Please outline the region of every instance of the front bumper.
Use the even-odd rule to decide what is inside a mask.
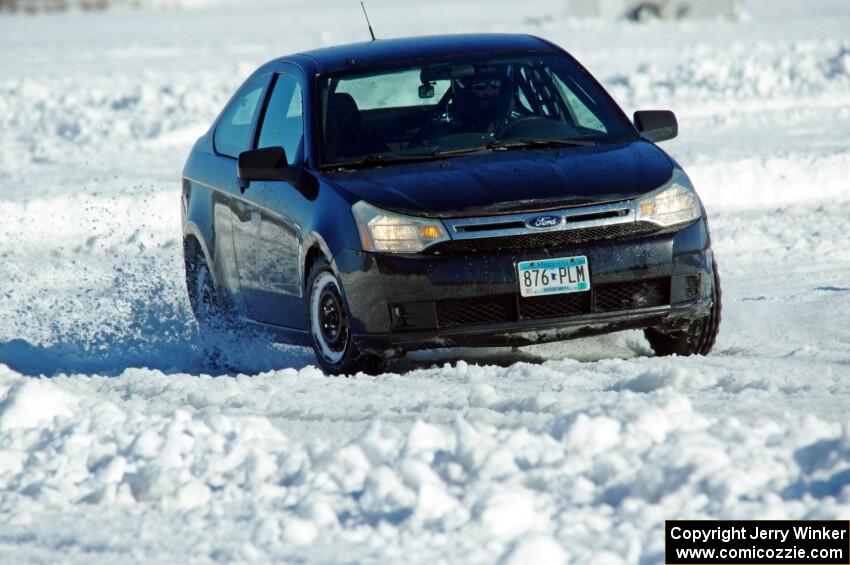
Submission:
[[[426,348],[469,346],[526,345],[635,328],[655,327],[676,330],[707,314],[711,306],[712,256],[707,226],[702,218],[680,229],[628,238],[541,249],[437,256],[379,254],[345,249],[333,259],[348,301],[352,336],[362,351],[381,354]],[[563,311],[548,309],[526,308],[527,299],[520,299],[516,265],[520,261],[579,255],[588,256],[592,292],[557,296],[580,304],[557,304]],[[662,288],[649,301],[631,300],[618,289],[638,288],[645,282],[648,288]],[[469,303],[472,314],[480,303],[483,315],[464,318],[445,314],[448,307]],[[599,299],[604,289],[612,289],[615,296],[624,296],[621,307]]]

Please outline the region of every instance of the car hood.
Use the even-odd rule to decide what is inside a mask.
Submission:
[[[411,214],[438,217],[537,210],[629,199],[654,190],[669,180],[672,174],[673,164],[667,155],[653,144],[643,141],[636,141],[624,144],[554,149],[521,149],[468,155],[432,161],[349,171],[326,173],[325,178],[354,196],[381,208]]]

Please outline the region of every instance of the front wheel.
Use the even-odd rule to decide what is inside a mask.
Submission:
[[[654,328],[645,329],[645,335],[653,351],[659,356],[677,355],[681,356],[700,355],[707,355],[714,346],[719,330],[722,309],[720,281],[716,264],[713,264],[712,306],[709,313],[705,316],[692,322],[685,330],[672,333],[664,333]]]
[[[307,311],[312,346],[319,365],[327,374],[352,374],[358,372],[373,374],[380,372],[384,365],[383,360],[376,356],[361,353],[351,336],[348,311],[345,302],[342,286],[325,258],[320,258],[312,267],[307,285]]]

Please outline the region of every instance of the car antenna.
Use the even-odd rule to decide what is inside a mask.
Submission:
[[[372,40],[373,41],[377,40],[376,39],[366,11],[365,6],[363,1],[361,1],[361,6],[363,10],[364,16],[367,22],[367,24]]]

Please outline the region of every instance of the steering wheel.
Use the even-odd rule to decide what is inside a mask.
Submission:
[[[426,141],[436,133],[442,126],[438,118],[446,113],[449,104],[452,98],[451,93],[451,89],[449,89],[436,104],[433,110],[428,117],[425,124],[416,135],[414,139],[409,143],[411,148],[427,147]]]
[[[411,140],[409,147],[412,148],[418,148],[427,147],[428,145],[427,141],[429,141],[437,130],[437,123],[431,118],[415,135]]]
[[[443,114],[436,109],[428,118],[424,126],[416,133],[414,138],[410,142],[409,147],[414,148],[428,147],[431,144],[427,143],[440,131],[444,124],[443,124],[437,119]]]

